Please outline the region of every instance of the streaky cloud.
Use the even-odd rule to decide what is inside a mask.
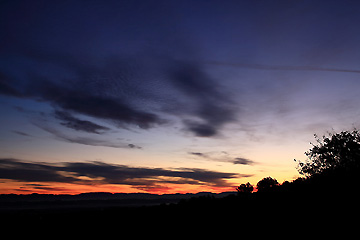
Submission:
[[[221,172],[197,168],[177,168],[171,169],[140,167],[134,167],[97,161],[79,162],[59,162],[54,164],[39,162],[29,162],[18,159],[2,158],[0,161],[0,178],[21,181],[29,183],[44,182],[74,183],[75,184],[113,184],[128,185],[138,189],[148,189],[166,187],[166,184],[184,184],[207,185],[218,187],[226,187],[233,186],[226,180],[241,177],[248,177],[252,175],[225,172]]]
[[[224,162],[231,163],[235,165],[239,164],[242,165],[251,165],[255,164],[255,162],[249,159],[240,157],[235,157],[237,158],[230,157],[228,153],[223,151],[220,154],[215,152],[209,152],[205,153],[201,152],[188,152],[188,154],[198,157],[206,159],[211,161]]]
[[[76,177],[67,176],[60,174],[61,168],[57,166],[49,164],[50,163],[30,162],[22,161],[17,159],[7,158],[2,158],[0,161],[0,179],[8,179],[27,182],[52,182],[69,183],[73,183],[77,181]]]
[[[236,157],[233,161],[233,164],[247,165],[251,165],[255,163],[255,162],[246,158],[237,157],[237,159]]]
[[[18,135],[28,137],[33,137],[33,136],[29,134],[22,131],[14,130],[12,132]]]
[[[245,68],[251,69],[268,70],[273,70],[294,71],[315,71],[334,72],[355,73],[360,74],[360,70],[353,69],[331,68],[312,66],[301,66],[279,65],[273,65],[261,64],[241,63],[223,62],[219,61],[205,61],[204,63],[206,64],[213,65],[230,67]]]
[[[139,146],[131,143],[115,143],[105,140],[98,139],[87,137],[71,136],[64,133],[54,128],[48,126],[36,124],[34,124],[43,130],[51,134],[56,137],[56,139],[67,142],[71,143],[75,143],[84,145],[93,146],[97,146],[115,148],[124,148],[137,149],[141,149],[143,148]]]
[[[71,128],[78,130],[97,132],[100,130],[105,130],[103,126],[96,125],[88,121],[79,120],[64,112],[68,111],[114,122],[119,127],[123,127],[127,125],[134,125],[143,129],[147,129],[165,123],[166,121],[153,112],[141,109],[128,101],[123,99],[123,96],[113,97],[103,93],[98,94],[92,90],[85,88],[83,82],[87,79],[82,79],[78,81],[68,81],[67,84],[50,80],[36,73],[29,74],[23,89],[18,89],[14,86],[17,82],[13,81],[7,82],[5,78],[0,78],[0,95],[5,95],[15,97],[33,99],[48,102],[58,109],[61,109],[54,115],[63,120],[63,124]],[[112,86],[107,86],[106,91],[110,91]]]
[[[84,132],[100,134],[104,132],[105,131],[109,130],[109,128],[102,126],[101,126],[90,121],[84,120],[79,119],[71,115],[70,113],[63,111],[56,110],[54,114],[55,118],[56,118],[60,120],[62,125],[75,130],[80,131],[84,131]]]

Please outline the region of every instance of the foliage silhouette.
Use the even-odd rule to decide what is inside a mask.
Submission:
[[[238,193],[249,193],[253,192],[253,185],[252,185],[248,182],[245,184],[239,184],[241,185],[236,188],[236,189]]]
[[[358,130],[353,130],[352,132],[348,131],[344,131],[335,134],[329,133],[329,137],[324,136],[321,140],[316,134],[315,137],[318,145],[313,145],[312,149],[305,153],[309,159],[304,162],[298,161],[298,169],[299,173],[309,177],[319,174],[327,174],[337,172],[339,173],[344,172],[358,172],[360,165],[360,134]]]
[[[257,183],[257,188],[259,192],[267,192],[271,191],[275,189],[275,187],[279,186],[279,184],[277,180],[271,177],[265,177]]]

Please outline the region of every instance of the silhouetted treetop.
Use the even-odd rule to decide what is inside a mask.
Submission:
[[[254,189],[252,185],[248,182],[245,184],[240,184],[240,186],[235,189],[239,192],[237,193],[249,193],[253,192],[253,188]]]
[[[323,136],[321,140],[316,134],[315,137],[318,145],[313,144],[313,148],[306,152],[308,159],[304,162],[298,160],[298,169],[299,173],[307,176],[311,176],[327,172],[342,171],[351,172],[358,171],[360,166],[360,134],[358,130],[354,130],[352,131],[345,131],[333,134],[329,133],[329,137]]]
[[[271,177],[265,177],[257,183],[257,188],[259,192],[265,192],[273,190],[275,187],[279,186],[279,184],[277,180]]]

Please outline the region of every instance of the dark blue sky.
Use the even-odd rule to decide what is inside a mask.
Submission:
[[[296,173],[292,159],[303,155],[313,134],[359,127],[360,29],[360,4],[356,1],[1,1],[0,7],[0,107],[2,113],[0,148],[6,174],[10,158],[14,168],[42,162],[40,169],[50,169],[46,164],[59,164],[51,170],[65,172],[70,162],[93,164],[102,172],[109,168],[109,175],[83,171],[67,184],[78,185],[80,175],[96,182],[126,188],[113,191],[182,191],[181,186],[189,191],[205,188],[216,191],[246,181],[253,181],[269,175],[282,180],[292,178]],[[38,184],[35,178],[9,178],[7,173],[4,189],[35,191],[29,184]],[[138,166],[139,176],[132,175],[115,183],[110,180],[114,169],[131,169]],[[65,181],[39,181],[47,188]],[[159,170],[145,176],[140,173],[149,170]],[[198,177],[188,178],[189,171]]]

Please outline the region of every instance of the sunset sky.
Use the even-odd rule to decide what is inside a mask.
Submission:
[[[111,192],[192,193],[203,191],[216,192],[233,191],[238,184],[249,182],[255,185],[263,177],[271,176],[281,182],[299,177],[294,159],[304,160],[315,134],[360,128],[360,3],[356,1],[337,0],[262,1],[258,0],[218,1],[185,0],[69,1],[29,1],[6,0],[0,2],[0,193],[34,193],[75,194],[83,192]]]

